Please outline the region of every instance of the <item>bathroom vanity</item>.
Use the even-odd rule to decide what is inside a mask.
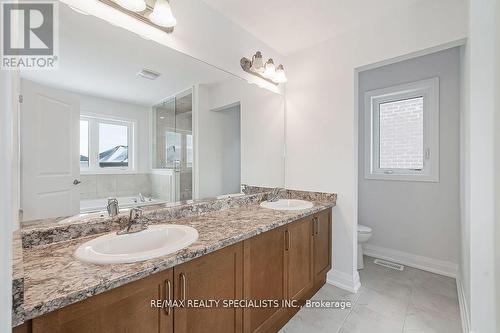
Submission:
[[[62,1],[58,9],[60,61],[57,71],[21,71],[19,83],[20,104],[19,123],[19,184],[20,230],[14,239],[13,296],[13,324],[15,332],[277,332],[299,309],[299,303],[283,304],[283,300],[304,301],[323,285],[331,265],[332,208],[336,202],[336,194],[295,191],[286,188],[285,111],[284,88],[277,82],[261,80],[242,68],[233,73],[166,46],[155,38],[150,40],[137,31],[112,24],[95,12],[88,15]],[[203,308],[161,303],[170,300],[239,301],[238,305],[223,303],[216,307]],[[145,215],[151,226],[131,236],[128,209]],[[106,12],[117,10],[112,1],[91,2]],[[240,56],[232,60],[238,65]],[[183,235],[192,236],[187,242]]]
[[[294,300],[303,301],[310,298],[326,281],[326,274],[331,268],[331,242],[332,229],[331,207],[335,206],[336,196],[330,195],[320,200],[316,197],[311,208],[297,211],[278,211],[260,207],[264,194],[255,194],[236,199],[227,199],[220,210],[220,200],[216,201],[218,207],[205,208],[205,212],[197,212],[186,218],[172,218],[166,222],[195,227],[199,233],[199,239],[187,248],[163,257],[130,264],[98,265],[79,261],[72,255],[77,247],[97,235],[81,237],[62,236],[73,239],[53,242],[46,239],[51,244],[35,245],[34,238],[41,240],[41,235],[65,234],[62,229],[52,232],[53,226],[24,230],[24,301],[22,305],[26,323],[15,329],[32,332],[276,332],[298,311],[298,307],[270,307],[222,306],[222,300]],[[151,301],[161,302],[166,300],[221,300],[220,307],[195,308],[186,306],[153,307]],[[150,216],[177,215],[170,208],[149,211]],[[85,223],[79,226],[81,233],[89,232]],[[191,207],[180,215],[198,210]],[[75,228],[73,224],[58,228]],[[162,224],[161,220],[154,220],[154,224]]]

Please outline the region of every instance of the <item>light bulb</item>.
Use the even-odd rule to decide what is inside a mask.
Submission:
[[[265,77],[269,78],[273,78],[275,74],[275,67],[274,63],[272,59],[270,59],[266,62],[265,66],[265,70],[263,74]]]
[[[167,0],[157,0],[155,4],[153,12],[149,16],[150,20],[155,24],[159,26],[165,27],[167,28],[175,26],[177,22],[175,18],[172,13],[171,7]]]
[[[257,51],[255,55],[252,58],[251,69],[256,72],[260,73],[264,72],[264,66],[263,64],[262,55],[260,51]]]
[[[287,82],[287,80],[284,69],[283,65],[280,64],[277,68],[273,80],[278,83],[282,83]]]
[[[122,7],[128,10],[135,12],[140,12],[145,10],[146,8],[146,4],[144,0],[116,0],[116,3],[120,5]]]

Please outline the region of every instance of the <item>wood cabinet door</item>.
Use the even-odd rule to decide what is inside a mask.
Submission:
[[[315,215],[314,228],[314,264],[315,284],[322,281],[324,282],[326,273],[331,269],[332,248],[331,247],[332,232],[331,215],[331,208]]]
[[[287,226],[285,237],[287,257],[288,277],[287,281],[288,299],[299,300],[304,300],[305,295],[313,288],[313,230],[312,217],[308,217],[292,223]]]
[[[175,267],[174,272],[175,289],[174,296],[176,300],[194,300],[201,301],[220,300],[220,307],[188,307],[186,302],[184,307],[175,308],[174,332],[179,333],[201,333],[212,332],[225,333],[242,332],[242,308],[222,308],[222,300],[241,299],[243,278],[242,243],[238,243]]]
[[[286,286],[285,238],[285,228],[281,227],[261,234],[244,241],[244,299],[249,300],[285,300],[287,295]],[[258,308],[253,307],[244,309],[244,332],[247,333],[277,331],[281,326],[281,321],[286,312],[285,308],[267,307]]]
[[[168,313],[166,309],[151,307],[151,300],[165,300],[168,295],[168,281],[172,282],[173,270],[169,269],[138,281],[133,282],[74,304],[65,307],[61,309],[33,319],[32,324],[32,333],[99,333],[103,332],[110,333],[166,333],[173,332],[173,312]]]

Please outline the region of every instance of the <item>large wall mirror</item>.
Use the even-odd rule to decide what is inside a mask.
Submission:
[[[83,15],[62,4],[59,9],[59,69],[50,71],[26,70],[21,72],[21,92],[24,100],[21,106],[21,196],[23,221],[66,216],[105,210],[108,198],[117,198],[121,207],[177,202],[241,194],[243,185],[266,187],[284,187],[284,101],[282,96],[250,84],[238,77],[89,15]]]

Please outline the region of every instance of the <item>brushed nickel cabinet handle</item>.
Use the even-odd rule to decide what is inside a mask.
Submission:
[[[172,300],[171,295],[171,282],[168,278],[165,282],[165,287],[166,291],[167,301],[169,301],[170,302]],[[169,303],[168,305],[165,309],[166,314],[169,316],[171,312],[171,308]]]
[[[320,228],[319,222],[319,218],[317,216],[316,219],[316,234],[319,234],[320,232],[319,228]]]
[[[186,290],[187,288],[186,277],[184,273],[181,273],[180,276],[182,284],[181,287],[182,288],[181,293],[183,300],[186,300]]]
[[[287,230],[285,230],[285,250],[287,251],[289,250],[290,240],[289,231]]]

